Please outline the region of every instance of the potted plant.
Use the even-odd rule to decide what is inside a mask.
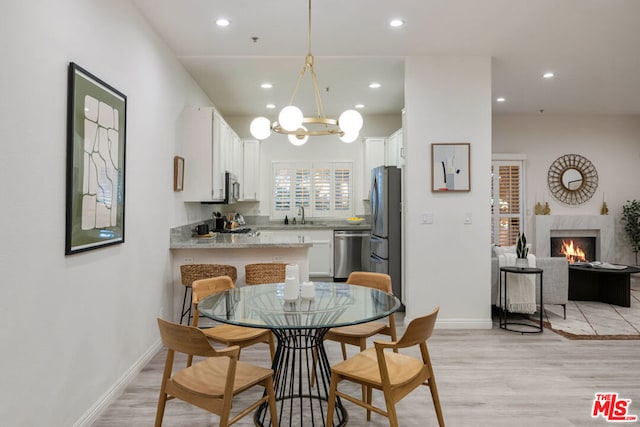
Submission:
[[[527,242],[525,234],[521,233],[518,238],[516,249],[516,253],[517,257],[516,262],[516,266],[521,268],[528,267],[528,262],[527,258],[528,254]]]
[[[634,200],[632,201],[628,201],[623,207],[621,220],[624,225],[624,229],[627,240],[630,242],[632,249],[635,255],[635,264],[638,265],[638,253],[640,250],[640,201]]]

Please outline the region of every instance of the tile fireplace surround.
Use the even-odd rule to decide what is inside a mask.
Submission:
[[[613,216],[607,215],[535,215],[535,255],[541,257],[550,257],[550,237],[596,237],[596,260],[606,262],[615,262],[614,243],[614,220]]]

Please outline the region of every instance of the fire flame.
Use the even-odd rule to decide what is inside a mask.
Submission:
[[[575,248],[573,240],[568,243],[563,240],[562,245],[561,253],[566,257],[569,263],[579,262],[583,262],[587,261],[586,256],[582,249],[576,245]]]

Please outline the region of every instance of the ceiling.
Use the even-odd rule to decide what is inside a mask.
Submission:
[[[312,4],[311,47],[322,98],[328,116],[334,116],[357,103],[364,103],[363,115],[398,113],[404,105],[404,58],[409,56],[478,55],[492,56],[493,114],[575,114],[640,114],[640,26],[637,22],[640,12],[639,0],[316,0]],[[132,0],[223,115],[265,115],[273,119],[281,107],[288,104],[308,51],[308,2],[304,0]],[[307,73],[295,101],[309,115],[315,112],[310,79]],[[387,24],[393,17],[405,20],[405,26],[393,28]],[[230,26],[223,28],[214,25],[218,17],[230,19]],[[272,90],[261,89],[260,84],[267,81],[273,84]],[[542,79],[542,73],[554,71],[553,79]],[[378,90],[367,87],[374,80],[382,85]],[[276,103],[277,110],[266,110],[266,103]],[[494,100],[501,95],[507,100],[501,104]]]

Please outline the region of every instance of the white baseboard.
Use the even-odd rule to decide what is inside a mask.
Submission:
[[[159,338],[104,394],[74,423],[73,427],[89,427],[96,421],[105,409],[121,395],[129,384],[157,353],[163,345]]]

